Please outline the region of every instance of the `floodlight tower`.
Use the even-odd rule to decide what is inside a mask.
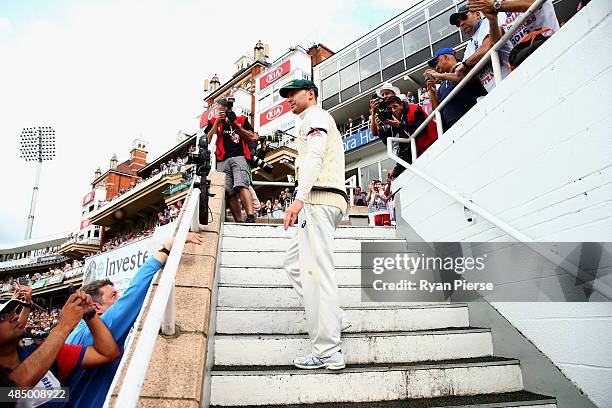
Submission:
[[[37,161],[37,166],[35,179],[28,218],[25,236],[26,240],[31,238],[36,203],[42,164],[43,161],[51,161],[55,156],[55,131],[50,127],[33,127],[23,129],[21,135],[21,156],[26,162],[33,161]]]

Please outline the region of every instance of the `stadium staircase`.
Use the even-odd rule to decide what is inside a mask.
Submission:
[[[342,335],[347,368],[338,372],[323,370],[299,370],[290,365],[293,357],[310,352],[303,309],[282,268],[282,260],[291,238],[281,225],[224,223],[223,229],[220,267],[212,300],[211,325],[207,359],[209,364],[204,381],[204,406],[217,407],[389,407],[556,407],[555,398],[524,391],[520,362],[515,359],[494,356],[491,331],[487,328],[471,327],[467,304],[362,303],[360,284],[360,241],[396,241],[395,229],[342,226],[336,231],[335,258],[341,305],[346,311],[353,325]]]

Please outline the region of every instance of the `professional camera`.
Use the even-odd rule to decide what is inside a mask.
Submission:
[[[265,141],[271,143],[276,143],[280,141],[281,139],[282,133],[279,133],[278,131],[273,134],[269,135],[264,135],[259,137],[259,141],[261,142]]]
[[[226,103],[227,108],[226,111],[226,117],[229,122],[233,122],[235,121],[237,116],[236,117],[235,111],[234,113],[232,109],[235,101],[235,98],[231,97],[226,98],[227,102]]]
[[[267,173],[271,173],[273,169],[273,165],[267,163],[264,159],[268,151],[267,147],[262,143],[260,148],[257,153],[253,155],[249,163],[253,167],[259,167]],[[260,141],[264,141],[268,139],[260,137]]]
[[[194,183],[194,188],[198,188],[201,189],[199,211],[199,220],[200,224],[207,225],[209,221],[209,208],[208,203],[210,197],[215,195],[209,192],[210,186],[210,182],[207,178],[211,170],[211,153],[208,147],[208,143],[206,135],[202,135],[199,139],[198,149],[198,153],[189,153],[188,156],[187,164],[196,164],[196,175],[199,176],[199,181]]]
[[[387,120],[391,120],[393,118],[393,114],[391,109],[388,105],[387,101],[384,98],[380,97],[374,92],[370,98],[377,101],[378,105],[377,111],[375,113],[381,121]]]

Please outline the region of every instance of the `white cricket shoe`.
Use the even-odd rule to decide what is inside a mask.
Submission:
[[[340,370],[345,368],[345,364],[342,352],[338,351],[326,357],[321,357],[317,356],[312,353],[308,355],[295,358],[293,362],[296,367],[302,369],[312,369],[325,368],[331,370]]]

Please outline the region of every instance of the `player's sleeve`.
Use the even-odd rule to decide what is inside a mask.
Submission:
[[[73,371],[81,365],[87,347],[85,346],[68,344],[64,344],[59,351],[56,358],[56,362],[58,369],[58,373],[62,381],[66,380]]]
[[[301,162],[296,199],[304,201],[314,185],[316,179],[320,172],[326,148],[328,137],[329,121],[324,111],[315,111],[310,114],[305,124],[306,141],[307,145],[306,154]]]

